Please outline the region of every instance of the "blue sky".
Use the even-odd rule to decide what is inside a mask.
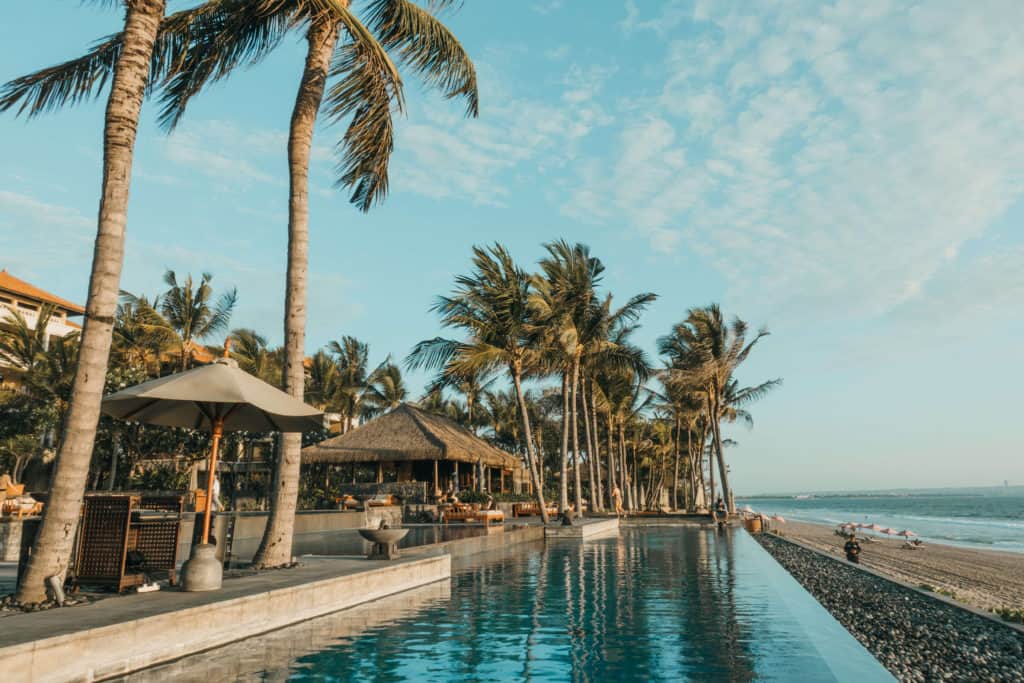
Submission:
[[[692,306],[719,301],[727,312],[773,330],[739,375],[748,384],[781,375],[785,387],[754,407],[755,428],[728,430],[740,444],[729,454],[738,491],[745,493],[826,489],[1024,483],[1024,455],[1019,390],[1024,381],[1024,70],[1024,4],[1017,2],[748,2],[530,0],[514,3],[474,1],[447,20],[476,61],[482,90],[481,117],[467,122],[456,106],[409,82],[409,111],[398,127],[391,196],[368,215],[358,214],[332,186],[336,126],[318,130],[312,172],[309,350],[348,333],[370,342],[375,357],[404,356],[415,342],[440,332],[428,305],[467,267],[470,245],[501,240],[528,266],[540,258],[542,242],[561,237],[587,243],[607,265],[606,286],[620,298],[648,290],[661,295],[636,338],[647,348]],[[303,57],[298,35],[266,62],[215,87],[196,101],[181,128],[168,138],[154,126],[155,106],[145,107],[136,155],[123,288],[140,293],[157,293],[163,269],[215,273],[215,284],[240,290],[235,325],[256,327],[280,342],[286,231],[285,132]],[[74,301],[85,297],[99,186],[103,100],[32,121],[0,116],[0,266]],[[0,28],[0,81],[77,55],[95,38],[118,29],[120,13],[72,3],[16,3]]]

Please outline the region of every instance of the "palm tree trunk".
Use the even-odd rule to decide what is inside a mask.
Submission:
[[[606,501],[604,496],[605,490],[601,485],[602,478],[599,430],[595,390],[594,389],[593,378],[590,379],[590,399],[589,403],[590,415],[590,419],[592,423],[593,445],[593,454],[596,476],[596,492],[599,509],[606,510]],[[583,406],[587,407],[586,402]]]
[[[571,384],[571,428],[573,455],[574,495],[577,516],[582,516],[583,512],[580,474],[579,469],[580,452],[579,447],[578,424],[578,416],[577,411],[580,363],[577,357],[573,364]]]
[[[560,496],[559,513],[565,513],[568,508],[568,454],[569,432],[569,373],[562,372],[562,398],[563,406],[562,423],[560,477]]]
[[[146,88],[155,38],[165,10],[165,0],[136,0],[127,4],[123,48],[116,65],[105,113],[103,175],[97,229],[83,331],[68,415],[42,523],[33,551],[16,597],[20,603],[40,602],[46,598],[45,580],[50,576],[63,575],[67,570],[92,456],[110,348],[122,266],[133,154],[140,111]]]
[[[723,499],[730,513],[735,512],[734,502],[732,500],[731,489],[728,478],[728,471],[725,462],[720,431],[720,424],[718,418],[718,407],[717,400],[714,404],[714,410],[712,422],[712,434],[721,480],[721,484]]]
[[[314,127],[329,71],[331,58],[338,39],[339,27],[335,22],[317,21],[311,25],[307,35],[308,47],[304,71],[291,118],[288,151],[290,185],[288,257],[285,310],[285,363],[283,378],[285,391],[302,400],[304,387],[304,355],[307,289],[309,208],[308,203],[308,170]],[[253,565],[260,568],[286,565],[291,561],[292,546],[301,460],[301,433],[284,433],[281,440],[281,450],[275,470],[269,517],[259,548],[253,560]]]
[[[514,366],[510,369],[520,410],[525,440],[527,444],[527,458],[529,470],[539,506],[543,524],[547,524],[549,520],[544,497],[543,486],[538,473],[528,409],[521,385],[521,369]]]
[[[590,479],[589,493],[593,510],[599,511],[603,509],[601,498],[601,491],[599,469],[599,461],[597,457],[597,450],[591,427],[590,414],[588,404],[585,378],[581,378],[581,393],[580,397],[585,429],[586,448],[588,457],[588,472]]]
[[[679,510],[678,501],[679,475],[681,455],[680,452],[681,440],[680,436],[681,424],[679,417],[675,418],[675,430],[673,434],[674,467],[673,470],[673,481],[671,495],[671,505],[673,510]]]
[[[622,486],[622,492],[625,499],[625,506],[627,510],[633,510],[632,500],[631,479],[628,468],[625,439],[625,432],[623,423],[620,421],[618,428],[619,452],[620,470]]]
[[[608,480],[608,498],[610,504],[614,504],[615,497],[613,493],[617,486],[616,465],[616,458],[614,446],[614,422],[610,408],[608,412],[607,435],[607,458]]]

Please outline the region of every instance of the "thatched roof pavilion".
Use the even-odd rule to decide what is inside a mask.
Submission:
[[[432,481],[437,491],[443,478],[454,477],[458,488],[505,488],[505,476],[509,476],[516,489],[526,480],[524,468],[519,458],[487,443],[459,424],[445,417],[428,412],[406,403],[379,417],[346,433],[302,449],[302,463],[353,464],[378,464],[378,480],[383,482],[383,463],[390,463],[394,467],[398,481]],[[459,463],[467,464],[460,478]]]

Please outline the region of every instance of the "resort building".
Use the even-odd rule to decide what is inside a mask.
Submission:
[[[0,328],[10,329],[17,314],[23,318],[30,329],[35,330],[38,325],[41,311],[46,306],[52,307],[52,312],[47,322],[43,342],[46,346],[53,340],[81,330],[81,325],[70,319],[83,316],[85,312],[84,308],[33,285],[12,275],[4,268],[0,273]],[[12,389],[20,385],[21,368],[15,360],[0,355],[0,388]]]
[[[349,466],[353,481],[358,470],[369,471],[377,484],[391,482],[423,482],[432,497],[442,492],[467,489],[519,493],[529,489],[529,480],[520,458],[493,446],[452,420],[405,403],[385,414],[343,434],[304,448],[302,452],[303,465],[314,463]]]

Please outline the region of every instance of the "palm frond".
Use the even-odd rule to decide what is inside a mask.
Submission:
[[[466,100],[466,116],[478,116],[479,100],[475,68],[459,42],[446,26],[429,12],[406,0],[373,0],[369,6],[367,23],[385,49],[394,52],[404,64],[416,71],[429,86],[436,87],[449,99],[463,96]]]

